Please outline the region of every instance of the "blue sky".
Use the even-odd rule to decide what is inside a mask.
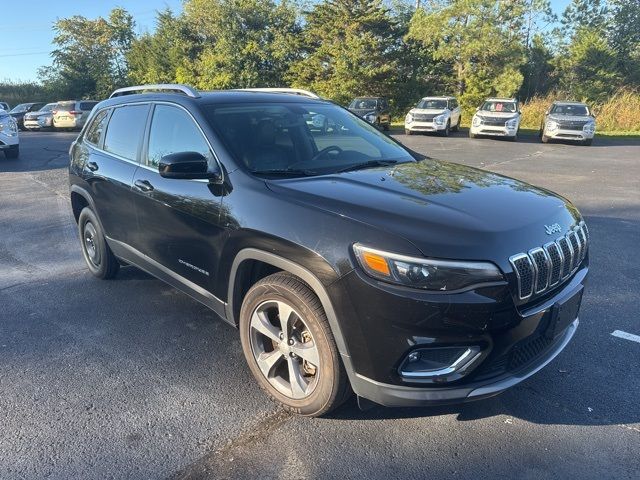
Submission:
[[[36,80],[38,67],[50,64],[49,52],[52,48],[53,33],[51,28],[56,19],[77,15],[93,18],[107,15],[112,8],[119,6],[128,10],[135,17],[137,32],[152,31],[155,25],[155,11],[169,7],[176,12],[181,10],[182,0],[120,0],[116,1],[104,0],[9,0],[10,5],[3,7],[1,32],[6,41],[0,44],[0,81],[7,79],[14,80]],[[554,10],[560,15],[570,0],[550,0]]]

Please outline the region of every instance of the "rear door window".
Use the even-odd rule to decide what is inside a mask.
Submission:
[[[116,108],[110,118],[105,136],[104,145],[104,150],[119,156],[128,160],[137,161],[138,152],[145,129],[149,107],[148,103],[140,105],[130,105]]]

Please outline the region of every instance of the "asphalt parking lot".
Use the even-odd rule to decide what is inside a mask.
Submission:
[[[75,133],[21,133],[21,159],[0,161],[0,479],[28,478],[365,478],[640,478],[640,343],[610,335],[617,330],[639,335],[640,271],[640,140],[597,140],[592,147],[538,143],[536,138],[524,136],[517,143],[488,139],[470,139],[461,133],[448,137],[397,135],[409,147],[434,157],[480,167],[554,190],[572,200],[585,216],[591,232],[591,274],[575,338],[557,359],[531,379],[495,398],[461,406],[421,409],[388,409],[377,407],[361,413],[353,401],[328,418],[307,420],[286,414],[269,401],[254,384],[243,358],[238,333],[197,302],[134,268],[125,268],[115,281],[96,281],[83,266],[66,184],[67,151]]]

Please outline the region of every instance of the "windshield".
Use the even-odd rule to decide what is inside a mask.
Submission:
[[[515,102],[503,101],[485,101],[482,106],[480,110],[484,111],[493,112],[501,112],[514,113],[518,110]]]
[[[51,112],[56,105],[55,103],[51,103],[46,105],[39,110],[39,113],[46,113]]]
[[[350,168],[365,168],[374,164],[415,161],[413,157],[397,143],[354,115],[333,104],[293,103],[277,104],[261,103],[257,104],[212,105],[205,107],[209,121],[228,149],[238,162],[254,173],[272,173],[298,175],[313,175],[333,173]]]
[[[562,104],[556,104],[552,106],[550,113],[553,114],[569,115],[578,116],[589,116],[589,110],[586,105]]]
[[[10,112],[11,113],[21,113],[26,112],[31,104],[27,103],[25,104],[20,104],[14,107]]]
[[[356,109],[363,110],[367,109],[372,110],[376,109],[377,105],[377,100],[373,99],[362,98],[358,98],[353,100],[349,106],[350,109]]]
[[[423,99],[417,104],[416,108],[421,109],[433,109],[442,110],[447,108],[447,100],[437,99]]]

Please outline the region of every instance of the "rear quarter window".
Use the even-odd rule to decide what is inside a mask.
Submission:
[[[106,109],[99,112],[94,118],[91,124],[87,130],[85,137],[85,141],[95,146],[100,146],[101,138],[107,124],[109,109]]]

